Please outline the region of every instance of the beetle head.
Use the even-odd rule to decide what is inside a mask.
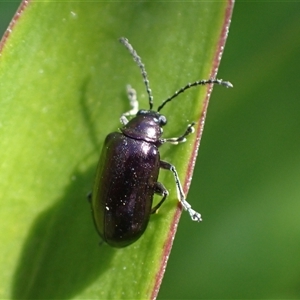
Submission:
[[[142,140],[155,143],[158,142],[163,132],[162,126],[167,125],[167,120],[165,116],[155,111],[149,110],[139,110],[136,116],[127,123],[121,130],[125,135],[135,139]]]

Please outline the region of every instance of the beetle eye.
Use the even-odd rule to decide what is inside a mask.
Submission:
[[[163,126],[167,124],[167,120],[165,116],[161,115],[159,118],[159,122],[160,126]]]

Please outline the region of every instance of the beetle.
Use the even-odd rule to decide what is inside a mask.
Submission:
[[[146,229],[151,215],[156,212],[166,199],[169,193],[162,183],[158,182],[159,169],[165,169],[171,171],[175,180],[179,200],[184,210],[188,211],[191,219],[198,222],[202,221],[200,214],[192,209],[190,204],[186,200],[180,180],[175,166],[160,159],[159,147],[166,143],[177,144],[185,142],[187,136],[193,132],[195,123],[189,124],[181,136],[173,138],[162,138],[163,128],[167,123],[166,117],[159,112],[171,100],[191,87],[208,84],[218,84],[227,87],[233,87],[230,82],[217,79],[202,80],[191,83],[180,89],[162,103],[157,109],[153,111],[153,98],[145,67],[137,53],[126,38],[120,38],[120,42],[127,48],[140,69],[147,90],[149,101],[149,110],[138,109],[138,102],[136,92],[131,86],[127,85],[127,92],[131,110],[122,114],[120,120],[123,125],[119,132],[114,132],[107,135],[98,164],[93,190],[89,197],[90,198],[92,214],[96,230],[104,241],[111,246],[120,248],[130,245],[139,239]],[[158,204],[152,207],[154,193],[163,197]],[[132,116],[130,120],[126,118]]]

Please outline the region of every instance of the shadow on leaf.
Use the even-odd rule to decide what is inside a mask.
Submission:
[[[79,293],[108,269],[112,258],[117,251],[103,244],[96,244],[99,239],[94,230],[89,205],[85,200],[88,188],[83,182],[89,182],[95,172],[94,168],[83,174],[78,171],[74,172],[72,183],[66,188],[64,196],[52,207],[40,214],[34,222],[26,240],[24,244],[16,270],[13,283],[12,294],[12,299],[63,299],[70,298]]]

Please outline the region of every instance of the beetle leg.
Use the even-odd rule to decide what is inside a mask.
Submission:
[[[175,168],[176,167],[169,163],[164,161],[160,161],[160,168],[164,169],[169,170],[173,173],[176,185],[177,190],[177,194],[180,202],[184,209],[185,210],[189,213],[192,220],[194,221],[198,221],[198,222],[202,221],[201,216],[202,215],[192,209],[190,204],[186,201],[182,186],[180,182],[178,174]]]
[[[135,89],[134,89],[129,85],[126,86],[127,90],[127,94],[131,108],[132,109],[122,114],[120,121],[123,125],[126,125],[128,122],[128,118],[127,120],[126,116],[132,116],[136,115],[138,111],[139,105],[137,98]]]
[[[169,143],[173,144],[177,145],[175,144],[186,142],[186,136],[194,132],[194,128],[195,122],[189,124],[185,132],[180,137],[161,139],[161,143],[169,142]]]
[[[120,121],[124,126],[129,122],[127,118],[123,115],[120,117]]]
[[[166,189],[162,183],[158,182],[156,182],[155,185],[155,193],[160,195],[163,196],[163,197],[159,203],[151,209],[151,214],[157,213],[158,210],[165,200],[166,198],[169,194],[168,190]]]
[[[138,103],[136,90],[134,89],[129,85],[126,86],[127,92],[127,94],[131,108],[131,110],[127,112],[123,113],[123,116],[133,116],[137,114],[139,107],[139,103]]]

